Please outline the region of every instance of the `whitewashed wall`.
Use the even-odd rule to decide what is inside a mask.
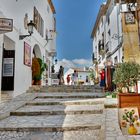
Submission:
[[[47,44],[46,45],[45,34],[46,29],[50,30],[54,30],[54,25],[53,14],[50,8],[49,9],[49,14],[47,9],[49,5],[46,0],[17,0],[19,1],[13,0],[0,0],[0,17],[3,17],[13,19],[13,23],[14,27],[13,31],[9,33],[5,33],[5,35],[15,42],[15,79],[13,96],[15,96],[24,92],[31,86],[32,72],[31,67],[26,66],[23,62],[24,62],[23,58],[24,54],[24,41],[28,43],[31,47],[33,52],[33,47],[37,44],[39,47],[41,51],[42,58],[46,55],[45,50],[50,51],[52,47],[55,51],[55,40],[51,41]],[[36,30],[35,28],[32,37],[27,37],[23,40],[19,40],[19,34],[23,35],[28,34],[27,30],[24,29],[24,19],[26,12],[28,15],[28,21],[33,20],[33,10],[34,6],[36,7],[41,16],[44,21],[44,37],[42,38]],[[2,40],[3,36],[1,33],[0,37],[0,67],[1,69],[2,57],[2,48],[3,38]],[[0,89],[1,87],[1,79],[0,81]],[[0,76],[1,78],[1,74],[0,72]]]
[[[3,42],[3,36],[0,36],[0,78],[1,78],[2,72],[2,58],[1,60],[2,56],[3,50],[3,45],[2,40]],[[0,89],[1,89],[1,79],[0,80]],[[0,90],[0,94],[1,94],[1,90]]]
[[[104,40],[106,38],[105,29],[105,16],[104,16],[100,19],[99,23],[98,27],[99,25],[99,29],[97,26],[96,37],[93,38],[93,53],[95,54],[95,58],[97,58],[97,61],[99,59],[100,55],[98,50],[99,48],[98,44],[100,39],[101,41],[102,39],[102,35],[104,32]],[[104,62],[104,58],[103,61],[101,56],[101,61],[100,65],[103,66],[104,64],[103,65]]]

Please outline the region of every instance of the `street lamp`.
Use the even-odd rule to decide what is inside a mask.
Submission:
[[[33,33],[33,29],[35,26],[35,25],[31,19],[30,22],[27,24],[28,28],[28,33],[30,34],[26,35],[21,35],[19,36],[19,40],[21,40],[25,38],[26,37],[28,37],[32,35]]]
[[[58,60],[56,58],[55,61],[55,65],[56,65]]]

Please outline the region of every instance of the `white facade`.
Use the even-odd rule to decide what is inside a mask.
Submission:
[[[15,50],[14,81],[14,90],[8,92],[13,96],[16,96],[24,92],[31,86],[32,78],[32,71],[31,66],[24,65],[24,42],[26,42],[31,48],[31,61],[33,56],[34,57],[33,53],[33,49],[34,49],[36,56],[42,59],[43,59],[45,63],[48,59],[47,63],[49,63],[49,68],[51,67],[54,55],[56,51],[55,41],[55,37],[53,37],[51,41],[50,39],[47,43],[46,36],[46,31],[48,31],[48,39],[50,36],[50,30],[54,31],[55,30],[54,15],[53,10],[52,12],[51,7],[47,0],[40,0],[42,1],[36,0],[6,0],[0,0],[0,17],[2,18],[6,18],[13,19],[13,31],[4,34],[0,34],[0,67],[1,73],[0,71],[0,76],[2,79],[2,70],[3,64],[2,66],[3,50],[3,45],[6,50]],[[25,22],[29,23],[29,21],[34,19],[34,7],[36,8],[44,22],[44,27],[42,31],[43,35],[43,36],[40,35],[38,31],[34,28],[34,30],[33,34],[29,37],[24,38],[23,40],[19,40],[19,35],[27,35],[29,30],[25,29]],[[0,90],[2,84],[0,79]],[[27,15],[27,17],[26,22],[25,19],[25,15]]]
[[[109,7],[107,12],[111,9],[110,13],[108,13],[108,18],[106,14],[106,19],[109,19],[107,20],[106,21],[105,27],[106,29],[105,35],[106,34],[105,46],[105,50],[109,49],[108,50],[106,55],[106,58],[111,60],[113,63],[113,64],[117,63],[121,63],[122,61],[122,46],[119,47],[120,44],[122,40],[121,35],[122,37],[122,29],[121,25],[122,25],[121,21],[121,17],[120,8],[119,4],[114,4],[114,6],[113,7]]]
[[[121,8],[119,3],[115,3],[115,0],[110,1],[108,0],[106,4],[104,4],[104,8],[102,5],[101,7],[97,18],[96,23],[93,29],[91,37],[93,38],[93,51],[94,55],[98,62],[98,65],[99,69],[105,67],[105,62],[109,60],[110,60],[114,63],[113,64],[122,62],[122,58],[123,56],[121,44],[122,42],[122,31],[121,12]],[[100,50],[99,48],[101,45],[102,49],[101,53],[100,55]],[[101,39],[102,40],[104,41],[101,41],[101,44],[99,43]],[[104,34],[104,38],[103,36]]]

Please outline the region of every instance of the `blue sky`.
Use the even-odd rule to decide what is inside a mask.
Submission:
[[[57,25],[56,23],[57,33],[57,59],[63,63],[63,65],[67,64],[68,62],[70,66],[77,64],[75,65],[89,65],[89,60],[91,60],[92,50],[92,40],[90,37],[96,18],[99,10],[100,6],[105,0],[53,0],[53,3],[55,7],[56,11],[56,19]]]

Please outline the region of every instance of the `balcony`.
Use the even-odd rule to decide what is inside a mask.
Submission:
[[[92,60],[93,64],[97,64],[97,62],[98,62],[96,57],[95,56],[93,52],[92,56]]]
[[[105,46],[105,51],[106,55],[109,55],[111,52],[111,46],[110,41],[108,41]]]
[[[98,51],[100,55],[104,55],[105,53],[104,45],[104,41],[102,40],[100,40],[98,44]]]

